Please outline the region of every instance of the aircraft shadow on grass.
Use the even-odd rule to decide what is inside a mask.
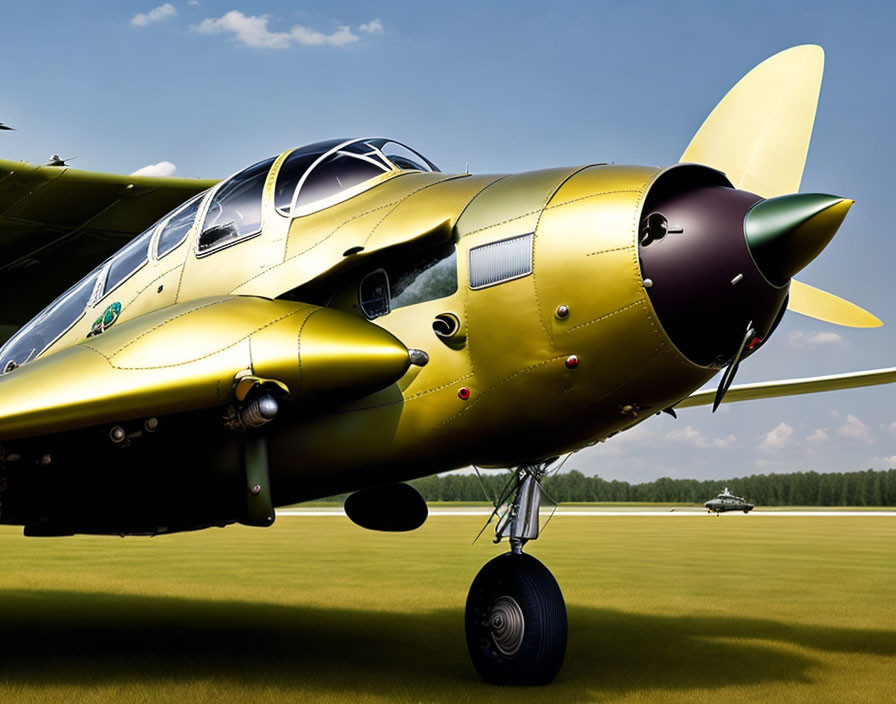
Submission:
[[[478,681],[468,662],[463,637],[463,610],[443,610],[413,614],[235,602],[215,602],[175,598],[58,591],[0,591],[0,676],[8,684],[93,686],[120,683],[145,683],[148,689],[163,683],[213,679],[224,686],[320,689],[323,693],[361,692],[429,701],[455,702],[461,689],[469,696],[480,688],[483,698],[493,695],[494,689]],[[679,617],[571,607],[569,647],[566,664],[552,687],[517,691],[524,700],[580,701],[588,692],[707,688],[717,681],[726,686],[779,682],[810,682],[818,659],[775,646],[775,642],[796,645],[809,650],[896,656],[896,632],[793,625],[755,618]]]

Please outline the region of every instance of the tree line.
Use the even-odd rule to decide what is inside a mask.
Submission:
[[[721,480],[707,480],[663,478],[650,482],[635,484],[617,480],[608,481],[598,476],[589,477],[576,470],[551,475],[544,480],[544,491],[556,502],[650,502],[701,503],[713,497],[727,486],[731,492],[756,505],[773,506],[792,505],[841,506],[896,506],[896,470],[869,471],[837,473],[797,472],[786,474],[761,474]],[[481,476],[453,474],[427,477],[411,481],[427,501],[489,501],[500,496],[511,475],[506,472],[483,472]]]

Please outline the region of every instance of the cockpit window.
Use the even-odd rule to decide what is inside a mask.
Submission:
[[[306,175],[299,187],[296,205],[300,208],[322,200],[391,171],[391,167],[377,154],[373,152],[361,153],[353,144],[335,151],[314,166]]]
[[[8,372],[40,355],[47,347],[60,337],[81,318],[93,293],[100,269],[97,269],[67,291],[37,316],[8,341],[0,350],[0,373]]]
[[[197,196],[176,210],[168,218],[157,237],[155,258],[162,258],[181,244],[192,226],[205,193]]]
[[[135,238],[112,258],[103,285],[102,295],[108,293],[143,265],[148,260],[148,245],[157,226],[153,226]]]
[[[283,215],[288,214],[296,187],[303,176],[314,163],[325,154],[348,140],[338,139],[311,144],[293,150],[284,161],[280,168],[275,189],[275,208]]]
[[[279,213],[285,216],[294,216],[314,211],[313,204],[332,198],[340,193],[345,193],[347,197],[354,194],[352,189],[380,175],[393,171],[439,171],[436,167],[424,157],[398,142],[378,138],[372,139],[338,140],[317,143],[297,149],[287,157],[280,169],[275,190],[275,205]],[[295,205],[296,212],[290,212]]]
[[[425,172],[438,172],[437,168],[423,156],[407,147],[397,142],[385,140],[370,140],[378,144],[378,148],[385,157],[398,168],[402,170],[415,170]]]
[[[274,160],[271,158],[256,164],[237,174],[220,186],[214,193],[204,220],[198,242],[197,250],[199,254],[208,253],[260,233],[263,189],[267,174]]]

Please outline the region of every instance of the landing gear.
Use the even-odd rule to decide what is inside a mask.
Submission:
[[[559,671],[564,659],[567,639],[567,618],[564,600],[558,584],[548,569],[531,555],[510,553],[499,556],[487,563],[474,579],[467,601],[465,622],[467,646],[475,668],[483,679],[492,684],[515,685],[538,685],[550,683]]]
[[[505,685],[540,685],[550,683],[560,670],[565,654],[567,639],[567,618],[564,599],[556,581],[548,569],[535,558],[522,552],[525,543],[538,537],[541,496],[540,482],[553,460],[538,465],[517,469],[514,499],[497,526],[495,543],[507,537],[512,550],[488,562],[477,575],[471,587],[466,604],[465,621],[467,646],[475,669],[486,682]]]

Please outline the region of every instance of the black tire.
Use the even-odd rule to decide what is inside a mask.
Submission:
[[[564,659],[567,641],[567,617],[564,599],[556,581],[548,569],[535,558],[527,554],[505,553],[488,562],[477,575],[471,586],[466,605],[465,622],[468,649],[476,671],[486,682],[504,685],[542,685],[550,683],[560,670]]]

